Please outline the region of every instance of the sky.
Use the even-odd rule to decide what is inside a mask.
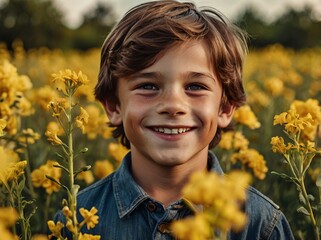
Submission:
[[[191,0],[198,6],[210,6],[215,8],[224,13],[227,17],[232,19],[237,16],[238,13],[247,6],[251,5],[255,6],[264,18],[269,21],[281,15],[289,6],[298,9],[302,9],[306,4],[310,4],[315,10],[319,18],[321,19],[321,0]],[[58,8],[62,10],[65,15],[65,19],[69,27],[76,27],[81,24],[82,15],[94,7],[97,2],[101,2],[110,4],[117,16],[119,18],[132,7],[141,3],[147,2],[149,0],[53,0]]]
[[[272,20],[282,14],[288,7],[292,7],[296,9],[302,9],[307,4],[311,5],[314,9],[318,18],[321,20],[321,0],[184,0],[193,2],[198,6],[210,6],[216,8],[228,17],[233,20],[241,10],[242,11],[246,6],[251,5],[255,6],[259,13],[268,21]],[[118,18],[122,16],[131,8],[137,5],[149,1],[147,0],[53,0],[54,4],[65,14],[65,21],[68,26],[74,28],[78,27],[81,23],[82,15],[91,10],[94,9],[97,2],[105,3],[110,5]],[[5,2],[8,0],[0,0],[0,4]]]

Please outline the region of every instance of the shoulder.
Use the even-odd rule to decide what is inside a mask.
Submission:
[[[269,198],[253,187],[249,187],[247,200],[245,204],[244,209],[248,217],[248,223],[246,227],[242,233],[243,237],[235,239],[269,239],[273,240],[294,239],[289,225],[284,215],[280,209],[280,207],[276,204]]]
[[[86,203],[91,203],[98,201],[103,197],[111,193],[112,193],[112,179],[114,175],[114,173],[113,173],[108,176],[83,189],[78,193],[77,198],[78,205],[86,205]]]

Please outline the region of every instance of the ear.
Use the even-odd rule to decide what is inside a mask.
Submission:
[[[236,107],[234,105],[227,103],[225,103],[221,105],[218,117],[218,127],[221,128],[225,128],[229,125],[232,120],[234,112]]]
[[[103,105],[107,114],[108,117],[111,124],[115,126],[120,125],[122,124],[122,120],[121,113],[120,104],[117,102],[119,101],[111,100],[106,100],[104,104]]]

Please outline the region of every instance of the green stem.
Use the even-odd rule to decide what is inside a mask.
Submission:
[[[36,197],[37,197],[35,192],[34,189],[31,179],[31,173],[30,158],[29,147],[27,138],[26,137],[26,142],[25,142],[27,146],[26,149],[25,154],[27,161],[26,172],[26,176],[27,182],[31,197],[33,198],[31,199],[36,199]]]
[[[74,180],[74,166],[73,161],[74,157],[73,146],[72,125],[73,125],[72,112],[72,95],[73,94],[69,93],[68,100],[68,155],[69,173],[69,177],[70,189],[71,195],[69,200],[70,208],[70,209],[72,213],[72,218],[73,224],[75,231],[73,234],[73,240],[77,240],[78,238],[78,225],[76,209],[76,205],[77,205],[76,201],[76,197],[77,191],[75,191]]]
[[[309,200],[307,192],[305,186],[304,182],[304,178],[300,178],[299,182],[300,182],[302,193],[305,200],[307,209],[309,213],[310,219],[312,223],[314,231],[315,239],[316,240],[320,240],[320,235],[318,226],[316,220],[314,216],[313,210]]]

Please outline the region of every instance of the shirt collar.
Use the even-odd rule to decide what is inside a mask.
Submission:
[[[131,170],[131,156],[130,151],[123,159],[120,167],[115,173],[113,177],[113,183],[114,195],[116,203],[118,210],[119,217],[122,218],[131,212],[144,201],[150,198],[148,194],[136,183],[132,175]],[[216,156],[211,152],[209,152],[208,159],[208,168],[210,171],[214,171],[219,174],[223,174],[223,171],[220,165]]]

